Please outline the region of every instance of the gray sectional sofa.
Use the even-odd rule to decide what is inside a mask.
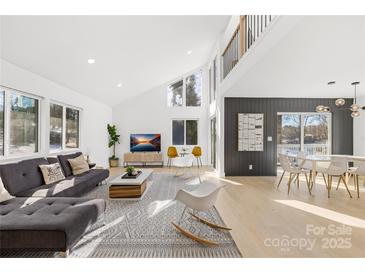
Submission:
[[[86,231],[103,213],[105,209],[105,201],[101,199],[94,199],[78,198],[94,188],[109,176],[109,171],[105,169],[92,169],[80,175],[74,176],[67,159],[78,157],[81,153],[62,155],[52,158],[38,158],[0,165],[0,175],[7,191],[16,198],[0,203],[0,251],[19,249],[41,251],[45,250],[67,252],[79,240]],[[39,167],[41,165],[58,162],[59,162],[66,178],[58,182],[46,185]]]

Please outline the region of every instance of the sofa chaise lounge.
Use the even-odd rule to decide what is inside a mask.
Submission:
[[[23,249],[21,250],[48,251],[60,251],[65,255],[87,230],[105,212],[105,201],[101,199],[78,198],[94,188],[109,176],[109,171],[105,169],[92,169],[80,175],[74,176],[71,169],[68,159],[74,158],[82,154],[80,153],[62,155],[52,158],[38,158],[0,165],[0,175],[4,185],[8,192],[16,198],[0,203],[0,251]],[[38,165],[50,164],[58,161],[66,178],[62,180],[48,185],[44,183],[43,176]]]

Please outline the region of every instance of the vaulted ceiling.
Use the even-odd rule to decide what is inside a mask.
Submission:
[[[1,56],[5,60],[76,91],[111,105],[115,105],[127,98],[137,95],[204,64],[220,34],[227,26],[230,16],[2,16]],[[87,59],[96,59],[94,64],[88,64]],[[117,87],[120,82],[123,87]]]

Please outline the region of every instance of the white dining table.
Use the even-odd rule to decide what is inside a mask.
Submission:
[[[184,154],[186,155],[174,158],[173,165],[173,166],[175,169],[175,176],[181,176],[185,174],[188,170],[191,171],[194,169],[193,161],[195,159],[193,155],[189,154]],[[196,169],[198,180],[201,182],[200,173],[198,166]],[[180,169],[181,173],[179,175],[179,171]]]
[[[290,158],[302,160],[300,164],[301,167],[303,167],[307,161],[311,163],[311,188],[313,188],[313,185],[316,183],[317,171],[319,165],[325,165],[329,166],[330,163],[332,158],[340,157],[349,159],[348,160],[348,162],[352,162],[357,160],[361,161],[365,161],[365,157],[363,156],[347,155],[335,155],[337,154],[331,155],[301,155],[286,153],[288,154],[284,154]],[[348,174],[346,174],[346,179],[348,182]]]

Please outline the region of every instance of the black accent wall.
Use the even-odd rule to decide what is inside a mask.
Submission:
[[[277,173],[277,161],[276,157],[277,153],[277,112],[315,112],[315,107],[320,104],[328,106],[335,110],[335,99],[317,98],[225,98],[225,125],[224,138],[225,148],[224,152],[225,162],[225,176],[275,176]],[[238,113],[264,113],[264,152],[248,152],[238,151]],[[353,154],[353,119],[348,110],[337,110],[332,113],[332,154]],[[352,105],[352,99],[346,99],[346,106]],[[267,141],[267,136],[272,136],[272,142]],[[253,164],[253,170],[249,170],[249,164]]]

